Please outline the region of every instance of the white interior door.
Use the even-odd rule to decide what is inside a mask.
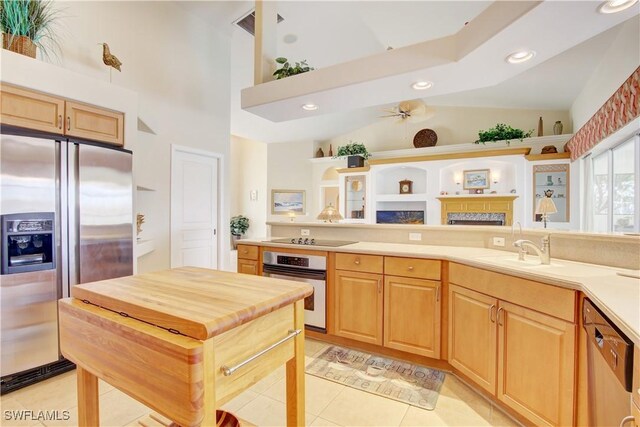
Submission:
[[[219,160],[216,154],[175,147],[172,152],[171,199],[171,267],[192,266],[208,268],[217,268],[218,264],[217,257],[218,187],[218,178]]]

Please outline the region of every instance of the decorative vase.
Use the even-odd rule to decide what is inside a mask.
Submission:
[[[563,125],[561,121],[556,121],[553,127],[554,135],[561,135],[563,131]]]
[[[538,127],[538,131],[537,136],[539,137],[543,136],[543,121],[542,117],[539,117]]]
[[[328,154],[329,157],[333,157],[332,143],[331,145],[330,143],[330,146]]]
[[[318,158],[324,157],[324,153],[322,149],[323,148],[319,148],[316,153],[315,157]]]
[[[353,168],[364,167],[364,159],[362,156],[358,155],[351,155],[353,156],[348,156],[348,168]]]
[[[2,33],[3,37],[3,48],[32,58],[36,58],[36,46],[30,38],[26,36],[15,36],[11,34],[6,33]]]

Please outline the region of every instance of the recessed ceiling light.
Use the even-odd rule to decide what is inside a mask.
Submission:
[[[530,50],[522,50],[513,53],[507,56],[506,61],[513,64],[516,64],[525,62],[531,59],[535,56],[535,52]]]
[[[318,109],[319,108],[318,105],[310,103],[306,104],[305,103],[302,107],[302,109],[309,111],[313,111]]]
[[[619,12],[629,8],[638,2],[638,0],[611,0],[603,3],[599,6],[598,11],[604,14],[609,14]]]
[[[431,88],[433,85],[433,83],[429,81],[418,81],[413,84],[412,87],[415,90],[425,90]]]

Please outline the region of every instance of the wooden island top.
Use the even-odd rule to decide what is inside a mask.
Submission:
[[[181,426],[215,425],[216,409],[284,363],[287,367],[287,425],[304,425],[304,298],[312,294],[313,288],[306,283],[192,267],[179,268],[79,285],[72,288],[72,298],[59,300],[61,352],[77,365],[79,426],[98,426],[99,422],[97,378],[101,378]]]
[[[71,293],[72,297],[152,324],[200,340],[206,340],[308,296],[313,292],[313,288],[305,283],[192,267],[172,269],[74,286]]]

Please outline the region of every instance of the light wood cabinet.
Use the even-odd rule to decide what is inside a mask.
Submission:
[[[572,323],[506,302],[501,301],[497,317],[498,327],[498,379],[497,398],[537,425],[573,425],[575,359],[574,353],[576,326]]]
[[[384,265],[383,256],[345,253],[336,253],[336,269],[343,270],[376,273],[383,274]]]
[[[437,260],[410,258],[396,257],[388,257],[384,256],[384,272],[388,275],[417,278],[421,279],[440,280],[441,276],[441,262]]]
[[[124,146],[124,114],[111,111],[79,103],[67,101],[65,107],[66,118],[65,129],[65,135],[104,142],[119,146]]]
[[[452,263],[450,267],[449,326],[449,360],[452,365],[535,425],[572,425],[574,420],[576,332],[575,315],[575,291],[568,290]]]
[[[57,97],[5,84],[1,84],[0,89],[0,120],[2,124],[13,126],[102,142],[118,146],[124,146],[124,114],[101,108],[67,100]]]
[[[449,363],[472,380],[478,385],[493,395],[496,391],[497,334],[496,316],[498,303],[498,299],[455,285],[449,285],[449,321],[448,325],[449,335],[448,339]]]
[[[238,244],[237,247],[237,255],[239,259],[258,260],[259,251],[257,246],[250,245]]]
[[[440,358],[440,317],[441,313],[440,292],[440,282],[401,277],[385,276],[384,285],[384,346],[395,349],[434,358]]]
[[[63,128],[65,101],[63,99],[31,91],[5,84],[0,85],[0,120],[3,125],[9,125],[59,134],[63,134]]]
[[[237,272],[245,274],[258,275],[259,273],[258,265],[258,261],[254,260],[243,259],[239,258],[237,264]]]
[[[335,335],[377,345],[383,345],[383,275],[377,274],[336,270],[335,274],[334,295]]]

